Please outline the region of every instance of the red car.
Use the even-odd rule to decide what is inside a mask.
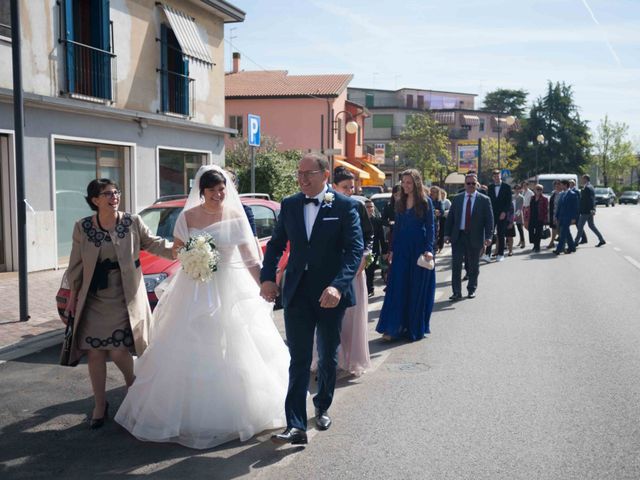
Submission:
[[[139,215],[154,234],[172,240],[175,223],[184,206],[186,199],[185,195],[175,199],[157,202],[143,210]],[[156,256],[144,251],[140,251],[140,260],[149,302],[152,311],[159,301],[154,291],[157,285],[173,274],[181,267],[177,260],[170,260]],[[243,204],[249,206],[253,212],[257,236],[263,253],[275,227],[280,210],[280,203],[263,198],[258,198],[243,196],[241,200]],[[61,315],[64,310],[69,293],[68,289],[61,288],[57,295],[58,310]],[[287,248],[280,261],[277,272],[277,282],[279,285],[288,260],[289,252]],[[279,307],[279,298],[275,305]]]
[[[183,208],[187,198],[182,198],[173,200],[157,202],[143,210],[139,215],[154,234],[173,240],[173,232],[176,221]],[[178,260],[168,260],[141,250],[140,260],[146,288],[150,305],[153,310],[158,301],[154,290],[157,285],[177,271],[180,266]],[[245,196],[240,198],[243,204],[249,206],[253,212],[257,235],[263,253],[274,229],[280,212],[280,203],[266,199]],[[279,282],[288,260],[288,250],[283,256],[279,264],[277,281]]]

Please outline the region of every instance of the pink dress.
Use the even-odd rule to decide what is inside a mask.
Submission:
[[[342,323],[341,332],[341,342],[338,354],[338,367],[354,375],[359,376],[371,367],[368,340],[368,293],[366,285],[366,274],[364,270],[354,278],[353,283],[356,299],[356,304],[346,310]]]

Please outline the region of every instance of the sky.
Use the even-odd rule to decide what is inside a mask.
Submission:
[[[484,95],[497,88],[524,89],[529,93],[529,105],[546,92],[547,81],[562,81],[572,86],[581,117],[594,130],[606,114],[612,122],[625,122],[629,127],[629,137],[640,152],[640,0],[398,0],[394,2],[378,0],[352,0],[348,2],[332,0],[229,0],[246,13],[246,21],[225,26],[225,69],[230,70],[230,50],[242,52],[241,70],[286,70],[292,74],[352,73],[355,77],[349,86],[386,89],[411,88],[451,91],[477,94],[476,108],[481,107]]]

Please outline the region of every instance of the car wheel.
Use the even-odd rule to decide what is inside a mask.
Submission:
[[[606,208],[609,208],[610,205],[609,202],[606,202]]]

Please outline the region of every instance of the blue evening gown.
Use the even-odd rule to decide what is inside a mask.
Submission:
[[[376,331],[394,337],[401,337],[411,340],[419,340],[429,333],[429,322],[434,303],[435,291],[435,270],[427,270],[417,265],[418,257],[426,251],[434,253],[435,226],[432,201],[428,199],[429,209],[422,218],[417,217],[412,208],[396,216],[392,242],[393,261],[384,301]]]

